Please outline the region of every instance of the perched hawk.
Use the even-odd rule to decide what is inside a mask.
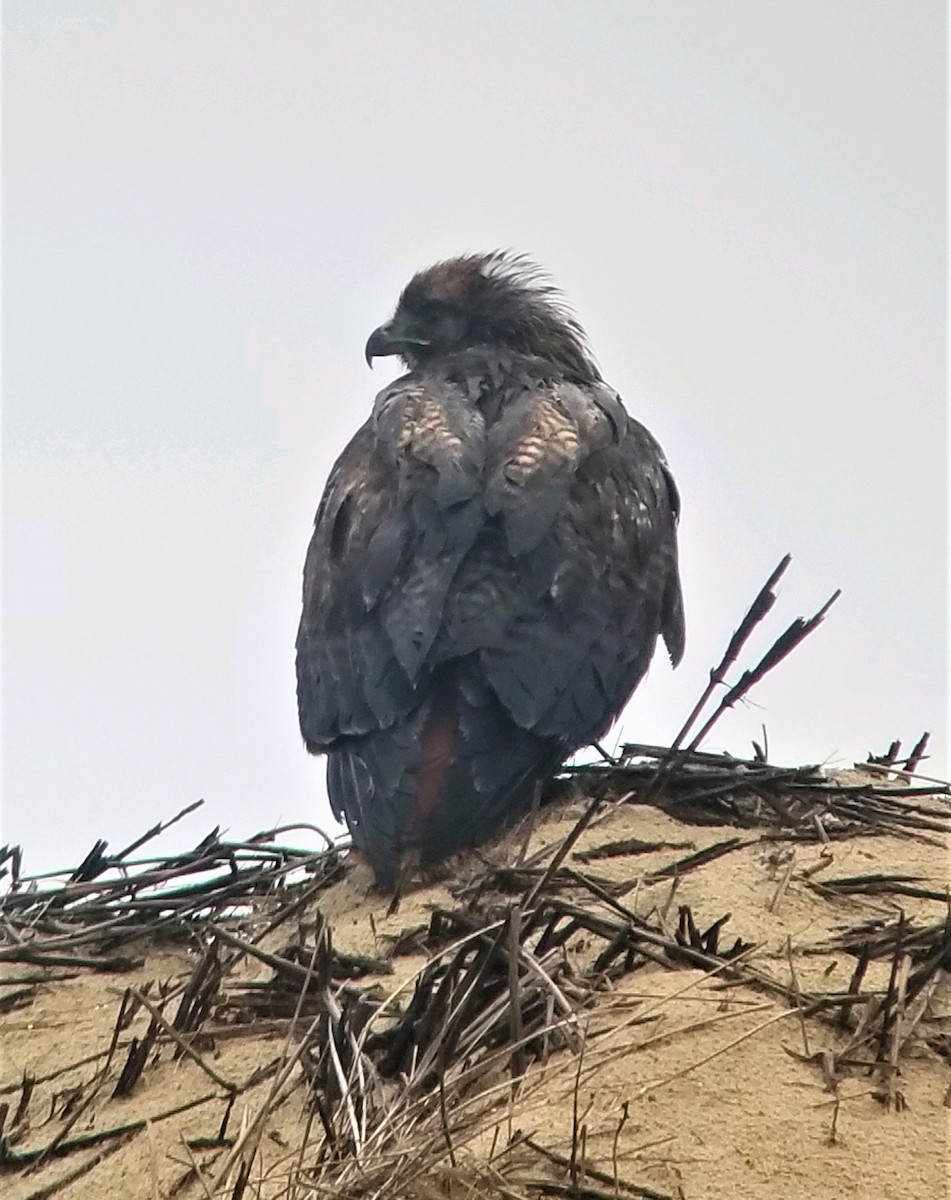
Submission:
[[[412,852],[423,865],[486,838],[531,803],[537,785],[572,753],[605,733],[645,674],[660,634],[675,666],[684,652],[684,622],[677,562],[678,493],[661,449],[600,376],[580,327],[538,268],[521,257],[497,252],[446,260],[416,275],[402,293],[393,319],[370,335],[365,357],[399,356],[408,371],[378,394],[371,413],[334,466],[318,510],[304,569],[303,612],[297,642],[299,722],[308,751],[327,755],[329,800],[369,859],[380,887],[393,887],[401,861]]]

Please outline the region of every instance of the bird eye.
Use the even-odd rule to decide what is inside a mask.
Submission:
[[[421,302],[416,308],[416,312],[419,317],[427,321],[434,321],[439,319],[446,315],[450,308],[443,302],[433,299],[428,299]]]

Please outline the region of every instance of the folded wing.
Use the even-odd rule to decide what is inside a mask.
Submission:
[[[327,752],[330,797],[385,881],[402,849],[412,845],[433,858],[490,834],[506,814],[526,805],[536,783],[574,749],[602,734],[646,671],[660,634],[675,663],[683,651],[683,620],[676,560],[677,495],[659,447],[607,387],[553,381],[524,386],[495,408],[503,415],[487,423],[478,397],[447,377],[408,376],[380,394],[371,417],[338,460],[322,500],[305,566],[304,610],[296,649],[301,730],[310,750]]]

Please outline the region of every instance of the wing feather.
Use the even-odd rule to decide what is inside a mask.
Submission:
[[[476,537],[482,520],[478,490],[483,470],[485,435],[481,416],[464,402],[462,392],[449,386],[437,394],[410,382],[398,381],[379,395],[370,418],[354,437],[334,466],[319,508],[305,564],[302,617],[297,640],[298,701],[302,733],[309,748],[319,751],[345,735],[357,735],[392,726],[419,702],[419,690],[432,671],[427,657],[440,627],[441,614],[455,570]]]
[[[492,722],[512,721],[553,759],[603,734],[645,672],[661,635],[675,663],[683,652],[683,616],[677,569],[676,528],[680,503],[660,447],[608,387],[557,381],[527,382],[493,408],[500,416],[487,424],[466,380],[409,375],[379,394],[370,418],[338,459],[321,502],[305,566],[304,610],[296,647],[301,728],[309,748],[319,751],[346,739],[354,758],[334,764],[335,786],[346,789],[359,820],[372,823],[382,789],[405,790],[430,690],[454,662],[479,694],[479,704],[459,692],[460,737],[480,744],[469,774],[493,804]],[[511,752],[532,778],[528,744]],[[376,731],[385,731],[393,746],[373,740]],[[489,717],[497,702],[506,716]]]
[[[631,418],[610,419],[596,389],[569,388],[570,407],[559,393],[563,420],[573,419],[578,446],[563,434],[554,451],[537,450],[531,425],[523,424],[508,461],[531,458],[532,466],[517,478],[509,471],[495,492],[520,585],[508,621],[489,629],[480,656],[488,681],[519,724],[540,734],[570,739],[576,747],[604,733],[648,668],[658,636],[663,632],[675,660],[683,649],[683,624],[676,559],[676,507],[663,454],[650,434]],[[587,409],[579,410],[585,391],[589,392]]]

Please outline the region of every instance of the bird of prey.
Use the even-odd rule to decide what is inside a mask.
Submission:
[[[417,274],[403,290],[393,318],[370,335],[365,357],[398,356],[408,370],[377,395],[370,416],[340,455],[326,485],[306,559],[296,662],[300,727],[308,751],[327,756],[328,791],[334,814],[345,819],[355,844],[370,860],[378,887],[392,889],[408,861],[424,866],[493,835],[508,818],[530,807],[537,788],[571,753],[604,734],[647,671],[660,635],[675,666],[684,652],[684,620],[677,560],[678,493],[660,446],[603,380],[588,349],[584,332],[539,268],[524,257],[498,251],[445,260]]]

